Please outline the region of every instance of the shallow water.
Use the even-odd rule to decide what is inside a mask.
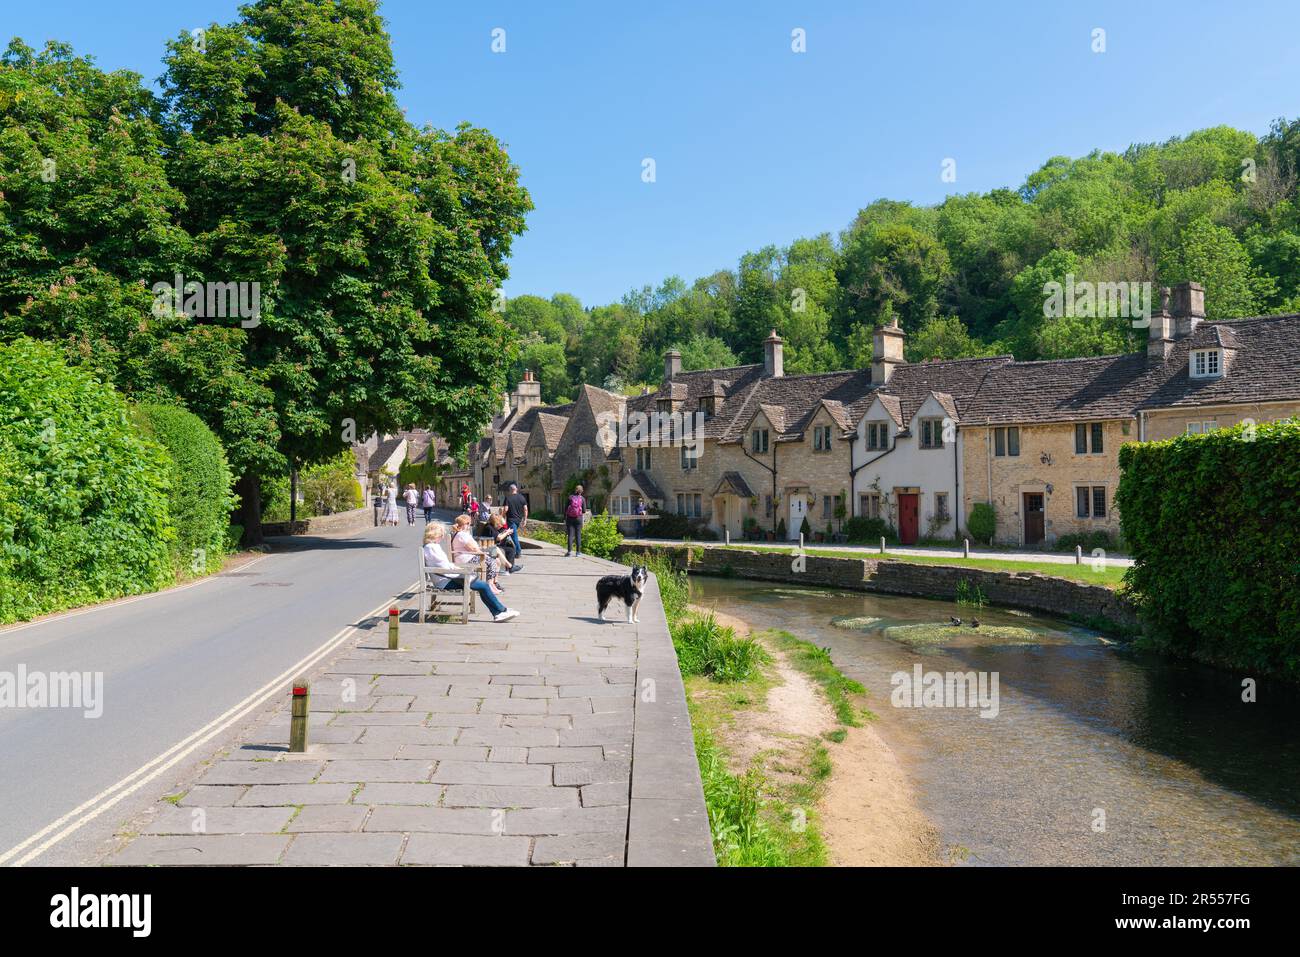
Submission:
[[[866,685],[879,732],[900,756],[953,862],[980,865],[1053,864],[1191,865],[1300,863],[1300,690],[1260,681],[1255,704],[1241,701],[1243,675],[1126,651],[1096,634],[1049,618],[988,608],[976,612],[982,627],[1002,626],[1032,631],[1011,643],[968,628],[971,608],[953,603],[700,577],[692,580],[696,602],[740,617],[758,628],[780,627],[829,649],[840,670]],[[926,672],[987,672],[998,676],[998,714],[988,719],[971,707],[898,708],[891,704],[891,675],[911,672],[918,662]],[[846,616],[881,620],[838,628],[831,619]],[[923,633],[926,641],[902,641],[885,634],[897,635]],[[950,616],[964,619],[946,638]],[[940,629],[906,629],[926,622]]]

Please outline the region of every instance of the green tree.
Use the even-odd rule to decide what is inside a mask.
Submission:
[[[1161,265],[1161,281],[1167,284],[1189,280],[1203,282],[1206,292],[1205,299],[1207,318],[1218,319],[1255,315],[1261,300],[1266,300],[1272,293],[1271,282],[1255,273],[1246,250],[1229,229],[1215,225],[1203,216],[1189,224],[1177,246],[1168,252]]]

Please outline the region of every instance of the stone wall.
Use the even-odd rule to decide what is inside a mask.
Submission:
[[[1136,608],[1112,589],[1033,572],[993,571],[956,566],[890,560],[837,558],[806,555],[802,572],[794,571],[792,555],[769,550],[752,550],[678,546],[621,545],[614,556],[623,563],[650,552],[666,554],[676,566],[688,568],[692,573],[939,599],[955,600],[960,582],[978,585],[991,604],[1086,621],[1099,629],[1126,637],[1140,630]]]
[[[264,523],[262,527],[264,536],[276,536],[354,532],[374,525],[374,508],[368,505],[362,508],[328,515],[303,519],[293,522]],[[405,506],[401,504],[399,511]]]
[[[1019,545],[1025,541],[1022,519],[1023,496],[1027,491],[1044,494],[1044,540],[1050,544],[1061,535],[1104,531],[1117,538],[1120,532],[1119,515],[1112,502],[1119,480],[1118,452],[1121,444],[1138,440],[1135,420],[1103,421],[1103,453],[1082,455],[1075,452],[1075,422],[1020,426],[1019,456],[991,456],[992,500],[997,522],[996,542]],[[989,501],[990,428],[982,427],[963,427],[963,523],[968,519],[973,503]],[[1104,519],[1076,517],[1076,490],[1076,486],[1105,487],[1107,512]]]
[[[1189,423],[1211,423],[1218,428],[1226,428],[1237,424],[1248,417],[1258,423],[1283,419],[1293,416],[1300,416],[1300,403],[1295,402],[1281,403],[1247,404],[1206,407],[1185,407],[1154,409],[1145,414],[1145,436],[1147,441],[1157,441],[1185,435]]]

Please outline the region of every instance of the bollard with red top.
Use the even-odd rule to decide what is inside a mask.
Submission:
[[[302,753],[307,750],[307,729],[309,709],[309,683],[304,679],[299,679],[292,684],[292,701],[289,752]]]
[[[398,642],[399,634],[399,609],[395,607],[391,607],[388,612],[389,620],[388,650],[397,650],[399,646]]]

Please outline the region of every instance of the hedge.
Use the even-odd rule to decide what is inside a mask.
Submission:
[[[1163,650],[1219,665],[1300,679],[1300,511],[1300,421],[1292,421],[1221,430],[1154,443],[1126,444],[1120,450],[1121,477],[1115,503],[1120,512],[1124,537],[1135,563],[1125,578],[1136,594],[1151,640]]]
[[[24,337],[0,346],[0,622],[7,623],[87,603],[155,590],[174,581],[171,552],[174,535],[168,507],[172,466],[162,448],[133,428],[125,400],[86,369],[68,366],[57,348]]]
[[[226,549],[230,515],[238,500],[232,491],[234,478],[219,440],[203,421],[191,412],[177,406],[158,403],[146,403],[135,407],[135,421],[141,431],[164,447],[171,461],[172,487],[169,505],[176,536],[172,551],[174,567],[178,573],[200,575],[219,569]]]

